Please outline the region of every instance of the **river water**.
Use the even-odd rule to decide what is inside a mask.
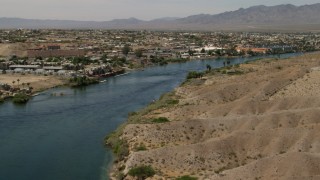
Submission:
[[[184,81],[187,73],[192,70],[205,70],[207,63],[214,68],[223,66],[224,58],[215,60],[198,60],[177,64],[172,64],[147,68],[142,71],[135,71],[123,76],[109,78],[106,82],[82,88],[72,89],[65,87],[57,88],[46,91],[30,100],[26,105],[19,106],[8,102],[0,105],[0,179],[7,180],[92,180],[107,179],[105,171],[112,161],[112,155],[109,149],[104,148],[103,140],[106,135],[114,130],[125,121],[129,112],[136,111],[158,98],[164,93],[172,90]],[[231,59],[231,64],[240,63],[257,59],[258,58],[239,58]],[[63,93],[65,96],[52,96],[52,93]],[[297,54],[288,54],[281,57],[289,57]]]

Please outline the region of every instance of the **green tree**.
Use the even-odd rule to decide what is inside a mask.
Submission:
[[[122,52],[126,57],[128,54],[131,50],[130,46],[126,44],[122,49]]]
[[[135,53],[136,57],[141,58],[143,56],[143,52],[142,49],[139,49],[135,50]]]
[[[18,84],[18,88],[19,86],[20,79],[17,79]]]
[[[207,64],[206,67],[208,71],[211,71],[212,68],[211,65]]]
[[[194,51],[193,51],[189,49],[188,53],[191,57],[192,56],[194,55]]]
[[[29,96],[26,96],[28,95],[21,93],[16,94],[13,98],[13,102],[19,104],[23,104],[28,102],[29,98]]]
[[[214,51],[213,50],[209,50],[208,53],[208,55],[210,55],[214,54]]]
[[[223,54],[222,50],[221,49],[217,49],[216,51],[215,49],[215,54],[219,55],[217,56],[222,56]]]
[[[107,54],[103,54],[101,58],[101,60],[105,63],[107,59]]]
[[[247,52],[247,54],[251,55],[252,56],[256,55],[255,54],[252,50],[253,49],[249,49]]]

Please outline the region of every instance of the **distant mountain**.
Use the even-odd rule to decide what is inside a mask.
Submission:
[[[173,21],[181,18],[175,17],[162,17],[164,18],[160,18],[152,20],[153,22],[162,21],[162,22],[167,21]]]
[[[115,19],[111,21],[105,22],[105,25],[108,26],[116,27],[118,26],[120,27],[124,25],[127,26],[140,24],[144,22],[144,21],[134,18],[130,18],[128,19]]]
[[[204,14],[187,17],[177,20],[182,23],[201,24],[217,24],[221,25],[242,24],[249,24],[247,25],[256,24],[292,24],[303,23],[301,24],[310,23],[320,23],[320,2],[319,4],[300,6],[298,7],[290,4],[286,5],[271,6],[271,7],[260,5],[262,6],[256,6],[245,9],[241,8],[235,11],[222,13],[221,14],[213,15]]]
[[[35,20],[16,18],[0,18],[0,29],[25,28],[30,28],[34,29],[49,28],[74,29],[144,29],[175,30],[237,30],[260,31],[320,31],[320,3],[317,4],[300,6],[289,5],[291,4],[274,6],[254,6],[246,9],[242,8],[237,10],[214,15],[206,14],[202,14],[181,18],[170,17],[157,19],[149,21],[145,21],[134,18],[124,19],[117,19],[110,21],[96,22],[98,21],[83,21],[61,20]]]

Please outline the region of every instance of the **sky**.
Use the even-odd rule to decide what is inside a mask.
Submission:
[[[105,21],[115,19],[121,19],[133,17],[144,20],[148,20],[165,17],[184,17],[197,14],[215,14],[239,9],[257,5],[265,5],[269,6],[283,4],[303,5],[308,4],[320,3],[320,0],[241,0],[0,0],[0,17],[15,17],[31,19],[49,19],[72,20],[84,20]]]

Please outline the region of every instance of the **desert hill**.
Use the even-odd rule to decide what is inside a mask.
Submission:
[[[114,168],[125,167],[123,173],[128,172],[131,168],[141,165],[149,165],[157,170],[157,177],[167,179],[187,175],[193,176],[202,179],[266,179],[320,179],[320,173],[320,118],[320,58],[320,54],[308,54],[303,56],[282,60],[263,60],[217,71],[211,72],[201,79],[191,79],[176,90],[169,98],[180,101],[174,105],[161,105],[163,98],[154,104],[129,118],[129,122],[123,130],[120,138],[128,144],[130,154],[121,161],[116,164]],[[165,117],[171,122],[159,123],[150,123],[150,119]],[[137,151],[137,147],[144,146],[142,151]]]

